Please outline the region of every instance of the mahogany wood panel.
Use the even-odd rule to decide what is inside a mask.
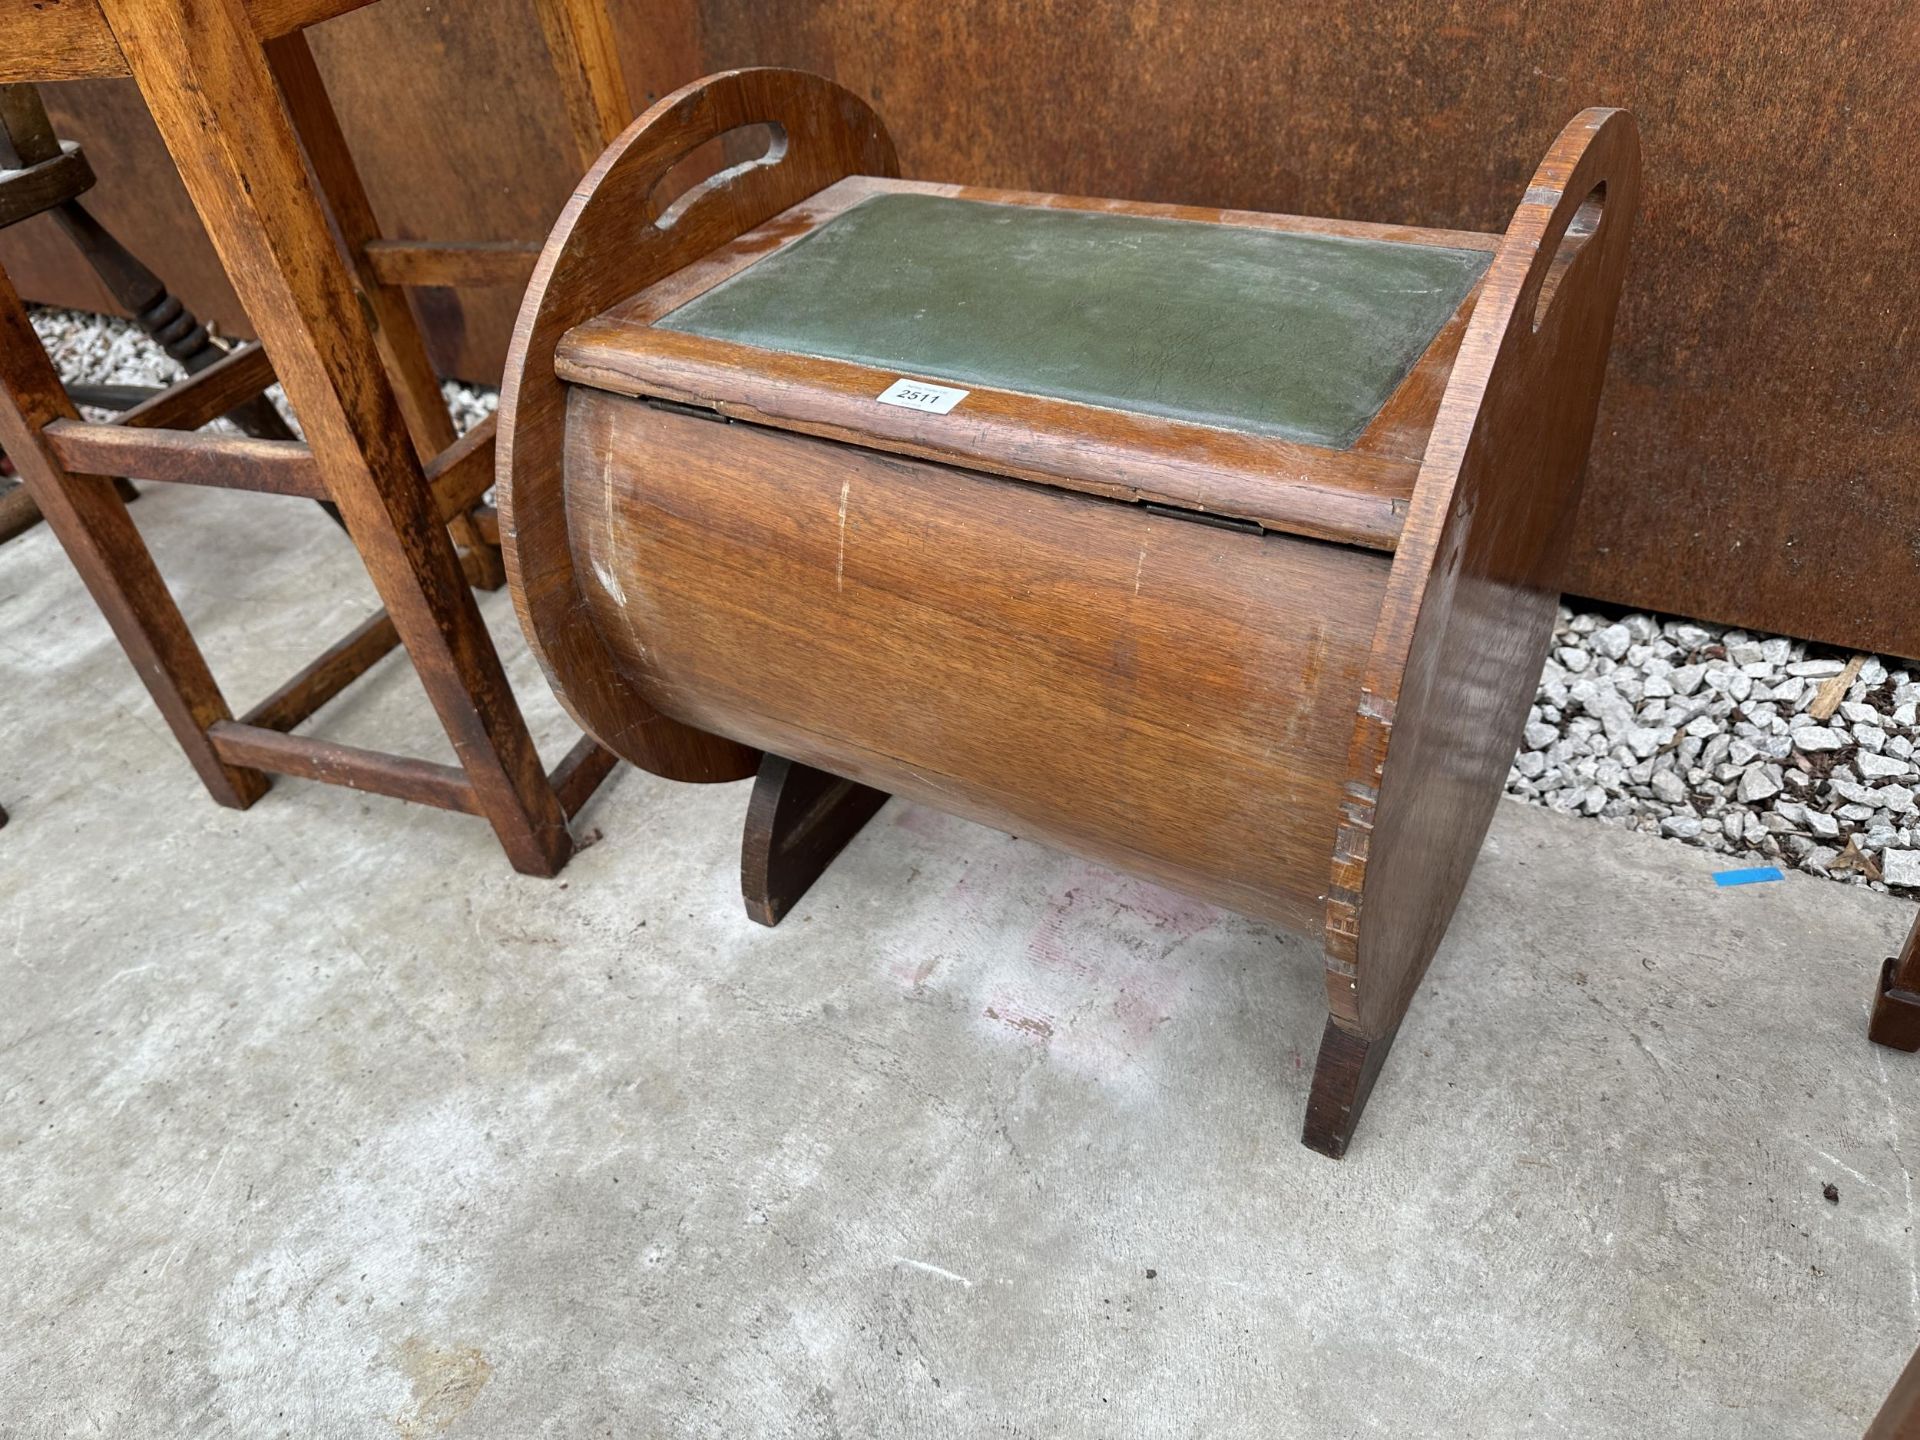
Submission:
[[[1578,502],[1639,193],[1639,145],[1633,119],[1623,112],[1595,109],[1575,117],[1543,160],[1494,258],[1441,407],[1386,594],[1354,723],[1348,781],[1326,903],[1327,991],[1334,1018],[1371,1042],[1393,1035],[1433,955],[1472,867],[1519,739],[1550,637],[1571,512]]]
[[[99,0],[5,0],[0,5],[0,81],[36,81],[128,75],[129,66]],[[247,0],[245,10],[252,32],[266,41],[369,4],[371,0]]]
[[[1877,1415],[1865,1434],[1864,1440],[1920,1440],[1920,1350],[1917,1350],[1899,1375]]]
[[[1317,927],[1361,672],[1386,584],[1387,558],[1358,548],[1243,532],[1047,487],[961,471],[756,426],[696,418],[601,392],[575,389],[568,423],[567,503],[590,616],[625,672],[664,714],[833,773],[1068,850],[1300,931]]]
[[[1912,481],[1920,466],[1920,350],[1911,337],[1912,237],[1920,232],[1920,187],[1911,184],[1911,137],[1920,131],[1920,9],[1901,0],[1712,5],[1577,0],[1259,4],[1206,0],[1130,6],[1068,0],[1037,10],[1016,0],[953,0],[931,24],[925,8],[833,0],[802,6],[698,0],[709,65],[776,63],[821,71],[863,95],[888,119],[907,175],[928,180],[1499,231],[1538,157],[1569,117],[1588,103],[1626,106],[1637,116],[1652,163],[1566,583],[1574,593],[1912,656],[1920,653],[1920,516]]]
[[[488,819],[514,867],[529,874],[555,874],[572,852],[570,835],[436,508],[348,269],[327,221],[286,106],[242,0],[103,0],[106,14],[179,170],[251,315],[257,318],[286,394],[300,418],[325,489],[336,503],[461,763],[471,802]],[[331,775],[358,762],[352,756],[322,768]]]
[[[320,500],[330,496],[313,454],[304,443],[167,428],[61,420],[46,425],[44,440],[63,465],[76,472],[237,489]]]
[[[335,785],[474,815],[485,813],[468,775],[459,767],[376,751],[314,737],[288,734],[235,721],[219,721],[207,731],[217,753],[229,764]]]
[[[1868,1033],[1871,1041],[1911,1053],[1920,1050],[1920,916],[1916,918],[1899,955],[1885,960],[1879,972],[1870,1011]]]
[[[0,267],[0,445],[20,471],[25,490],[52,527],[186,755],[216,802],[243,810],[265,793],[269,781],[263,772],[223,762],[206,735],[208,726],[231,718],[231,711],[110,477],[68,471],[45,434],[50,425],[80,421],[4,269]]]

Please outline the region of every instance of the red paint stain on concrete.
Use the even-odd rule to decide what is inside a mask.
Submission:
[[[983,1012],[986,1017],[1036,1040],[1043,1045],[1052,1039],[1054,1032],[1052,1017],[1026,1009],[1020,1001],[1003,999],[987,1006]]]

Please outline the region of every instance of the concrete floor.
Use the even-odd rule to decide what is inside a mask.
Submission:
[[[1315,948],[1182,898],[923,809],[890,805],[781,930],[744,920],[734,870],[745,787],[678,788],[623,769],[581,820],[605,835],[556,883],[513,876],[480,822],[289,781],[244,816],[207,801],[45,530],[0,551],[0,793],[15,819],[0,836],[0,1434],[570,1436],[1857,1436],[1920,1335],[1913,1167],[1920,1162],[1920,1061],[1871,1048],[1861,1035],[1869,975],[1911,917],[1906,903],[1813,879],[1718,891],[1710,854],[1504,803],[1472,887],[1343,1165],[1295,1143],[1323,1007]],[[368,603],[357,561],[324,520],[302,503],[155,489],[136,508],[237,706],[250,704]],[[392,660],[322,719],[326,733],[445,758],[417,685]],[[550,758],[572,740],[497,595],[484,602]]]

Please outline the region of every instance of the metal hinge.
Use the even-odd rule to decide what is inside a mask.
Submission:
[[[1156,515],[1238,532],[1258,535],[1264,533],[1263,527],[1257,522],[1222,516],[1206,512],[1143,500],[1140,505],[1147,511]]]
[[[654,397],[641,397],[644,404],[660,410],[693,418],[722,423],[732,423],[731,419],[711,408]]]

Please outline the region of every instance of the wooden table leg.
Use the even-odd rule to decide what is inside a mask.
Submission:
[[[1868,1033],[1873,1042],[1908,1052],[1920,1051],[1920,916],[1916,916],[1914,924],[1898,957],[1887,958],[1881,967],[1871,1012]]]
[[[517,870],[553,875],[572,853],[571,836],[425,481],[422,467],[367,316],[307,174],[305,156],[244,0],[101,0],[104,13],[247,314],[259,329],[333,498],[473,787],[476,800]]]

